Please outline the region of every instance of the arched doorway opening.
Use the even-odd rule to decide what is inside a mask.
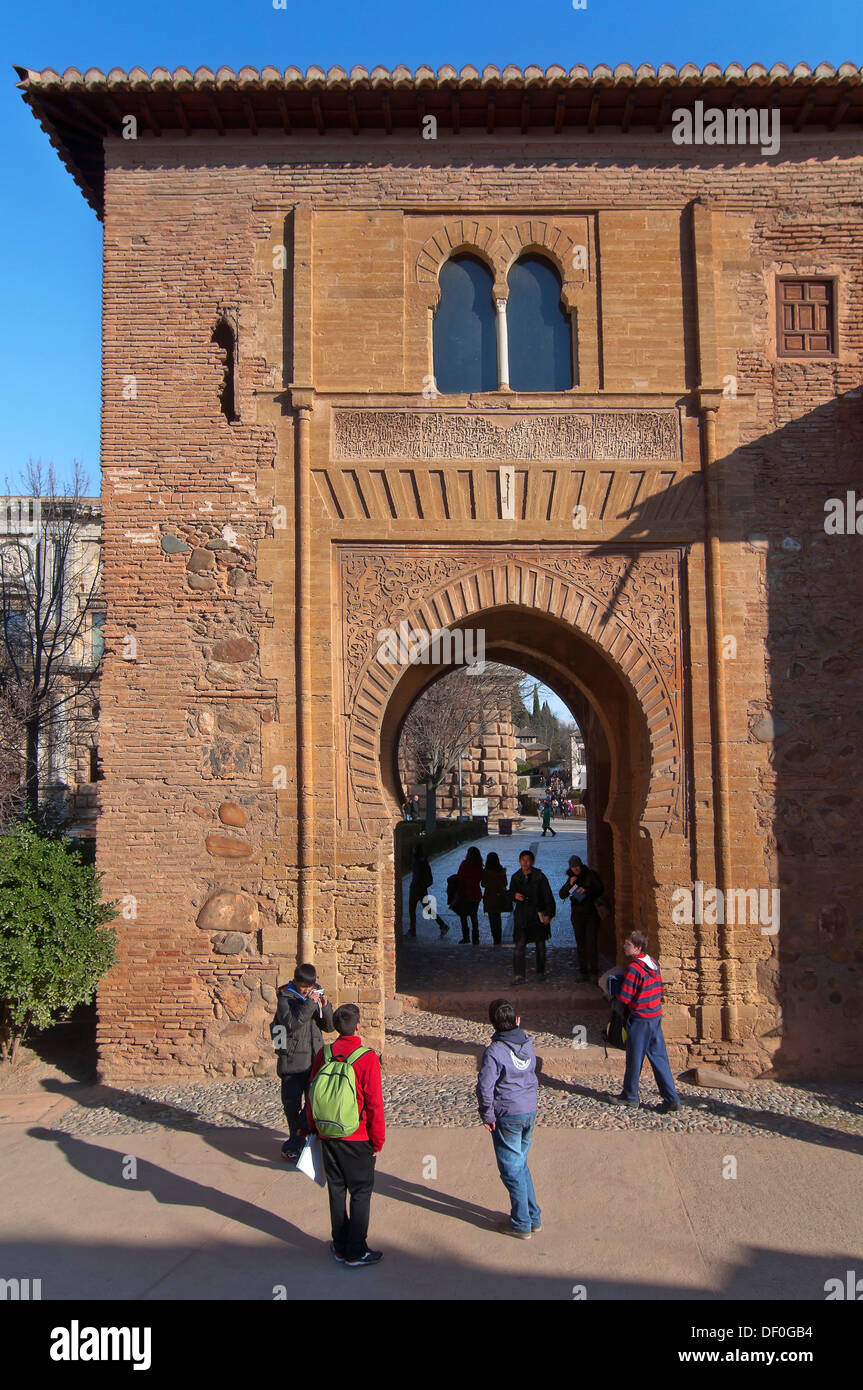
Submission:
[[[549,687],[572,712],[586,744],[589,793],[585,816],[586,858],[601,874],[615,912],[605,925],[600,949],[607,959],[615,959],[620,932],[637,922],[649,929],[656,917],[649,838],[640,829],[649,796],[652,765],[650,725],[634,685],[596,640],[556,615],[519,604],[504,604],[471,615],[469,627],[482,632],[486,660],[519,669]],[[454,667],[420,660],[404,666],[389,695],[380,726],[380,773],[396,827],[406,795],[400,776],[398,752],[401,732],[411,708],[425,689],[451,672]],[[401,867],[396,849],[391,926],[394,968],[387,982],[387,993],[398,993],[403,923],[401,908]],[[510,860],[537,838],[536,821],[505,844]],[[508,964],[500,959],[501,985],[508,979]],[[445,895],[445,883],[437,891]]]

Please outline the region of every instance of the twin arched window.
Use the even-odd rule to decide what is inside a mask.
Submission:
[[[433,340],[435,385],[441,394],[451,394],[492,391],[507,386],[516,391],[568,391],[573,385],[571,324],[561,306],[561,282],[554,268],[540,256],[526,255],[512,265],[508,277],[509,298],[494,303],[492,275],[486,266],[473,256],[461,254],[449,259],[440,271],[440,300],[434,321]]]

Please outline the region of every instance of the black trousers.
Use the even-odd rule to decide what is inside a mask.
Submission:
[[[515,929],[514,936],[513,972],[515,976],[520,977],[526,975],[526,947],[530,938],[522,931]],[[536,940],[536,968],[538,973],[544,973],[546,965],[546,940]]]
[[[502,916],[501,912],[488,911],[488,917],[493,943],[499,945],[502,939]]]
[[[412,882],[409,889],[409,913],[410,929],[413,931],[416,927],[416,916],[417,908],[421,903],[426,891]]]
[[[322,1139],[323,1158],[329,1197],[332,1239],[335,1252],[349,1260],[362,1258],[368,1248],[366,1241],[369,1227],[371,1198],[374,1184],[376,1155],[369,1140]],[[350,1213],[347,1209],[347,1193],[350,1193]]]
[[[600,924],[598,914],[594,911],[573,915],[572,923],[576,941],[579,967],[581,974],[598,973],[598,936]]]
[[[281,1095],[284,1112],[289,1126],[290,1146],[293,1151],[300,1152],[303,1142],[296,1133],[299,1127],[305,1128],[304,1112],[307,1101],[311,1068],[304,1071],[281,1077]]]
[[[469,907],[467,911],[459,913],[462,932],[462,940],[468,940],[468,919],[471,922],[473,942],[478,943],[479,939],[478,913],[479,909],[479,903],[475,903]]]

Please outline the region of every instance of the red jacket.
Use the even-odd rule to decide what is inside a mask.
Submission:
[[[360,1122],[356,1132],[346,1136],[344,1142],[355,1140],[370,1140],[375,1153],[381,1152],[385,1139],[385,1121],[383,1104],[380,1061],[375,1053],[369,1050],[354,1063]],[[338,1037],[332,1044],[333,1057],[343,1060],[363,1044],[359,1035]],[[315,1057],[311,1069],[310,1082],[315,1076],[323,1062],[324,1053],[322,1048]],[[307,1129],[312,1133],[317,1133],[309,1099],[306,1109]]]
[[[477,864],[469,863],[466,858],[461,864],[457,872],[457,876],[460,882],[463,896],[467,902],[472,904],[480,902],[483,896],[481,882],[483,871],[482,863]]]

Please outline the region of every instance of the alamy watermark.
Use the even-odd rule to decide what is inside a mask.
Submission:
[[[402,621],[397,629],[381,629],[377,634],[378,649],[376,655],[378,662],[384,665],[405,665],[424,664],[465,666],[469,674],[482,674],[485,669],[485,633],[483,629],[436,629],[429,631],[410,627],[408,621]]]
[[[683,887],[675,889],[672,894],[672,923],[679,924],[732,925],[760,925],[762,935],[778,934],[780,922],[780,889],[738,889],[730,888],[724,891],[713,887],[706,888],[702,881],[696,881],[693,888]]]
[[[705,108],[704,101],[696,100],[693,111],[681,108],[672,112],[672,139],[675,144],[695,145],[759,145],[762,155],[772,155],[778,153],[780,146],[780,114],[777,108]]]

